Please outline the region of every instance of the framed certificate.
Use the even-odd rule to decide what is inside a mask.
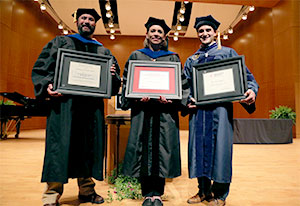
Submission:
[[[65,94],[80,95],[100,97],[107,98],[111,98],[111,75],[110,68],[112,64],[112,56],[101,55],[93,53],[84,52],[60,48],[58,49],[54,81],[54,89],[60,93]]]
[[[129,98],[141,98],[145,96],[158,99],[160,96],[164,96],[168,99],[182,99],[181,76],[181,66],[180,62],[160,62],[131,60],[129,62],[125,96]]]
[[[194,65],[193,70],[193,89],[194,97],[196,101],[196,105],[210,104],[212,103],[227,102],[239,100],[245,98],[244,94],[247,90],[247,83],[246,70],[244,60],[244,56],[238,56],[230,58],[196,65]]]

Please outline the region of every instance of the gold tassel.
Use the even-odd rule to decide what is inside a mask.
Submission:
[[[75,10],[74,14],[73,18],[74,16],[73,20],[74,24],[77,20],[77,10],[76,12]]]
[[[220,50],[222,48],[221,43],[220,35],[220,31],[218,29],[218,35],[217,40],[218,44],[217,42],[218,46],[218,50]]]

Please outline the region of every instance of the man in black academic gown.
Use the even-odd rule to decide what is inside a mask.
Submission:
[[[40,99],[50,98],[51,104],[49,114],[47,118],[46,139],[46,146],[42,177],[42,181],[47,183],[45,191],[43,195],[43,202],[44,206],[52,206],[59,205],[58,201],[63,192],[63,185],[68,182],[68,178],[77,178],[79,189],[79,199],[83,202],[90,202],[100,204],[104,202],[103,198],[94,191],[95,184],[92,177],[99,181],[103,180],[104,129],[104,103],[102,98],[61,94],[53,90],[53,83],[56,64],[56,60],[58,48],[62,48],[99,54],[112,56],[113,64],[110,69],[112,76],[112,95],[117,94],[120,86],[120,78],[119,74],[120,70],[117,62],[109,50],[105,48],[102,44],[92,38],[97,21],[101,18],[94,9],[78,9],[73,16],[76,21],[79,34],[64,36],[58,36],[49,42],[43,49],[32,70],[32,79],[36,97]]]

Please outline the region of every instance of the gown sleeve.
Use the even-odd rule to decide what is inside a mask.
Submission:
[[[115,66],[116,69],[115,74],[116,75],[112,75],[112,91],[111,95],[114,96],[118,94],[119,92],[120,86],[121,86],[120,69],[119,65],[116,59],[112,54],[109,49],[106,49],[105,54],[105,55],[112,56],[113,60],[114,61],[112,61]]]
[[[129,110],[127,109],[131,108],[133,102],[131,102],[135,100],[128,98],[125,97],[125,96],[127,80],[128,70],[129,61],[132,60],[137,60],[137,56],[136,53],[133,52],[128,59],[125,65],[124,71],[123,74],[122,88],[121,103],[121,109],[124,110]]]
[[[59,41],[59,37],[57,37],[52,40],[43,48],[41,53],[38,58],[33,67],[32,74],[32,80],[34,87],[34,92],[36,97],[39,98],[45,98],[48,96],[47,89],[48,85],[52,83],[53,83],[55,71],[57,53],[59,46],[60,42]]]
[[[246,66],[247,82],[248,89],[251,89],[255,94],[257,96],[259,88],[259,86],[254,77],[254,76]],[[256,105],[255,103],[248,105],[245,103],[240,103],[249,114],[252,114],[256,109]],[[231,55],[234,56],[238,56],[238,55],[235,50],[231,49]]]

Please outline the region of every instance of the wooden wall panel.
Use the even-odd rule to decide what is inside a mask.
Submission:
[[[56,22],[45,13],[42,13],[39,8],[39,4],[33,1],[8,0],[6,1],[0,1],[0,13],[1,17],[0,22],[0,29],[1,33],[0,38],[1,65],[0,88],[0,92],[12,92],[16,91],[26,96],[34,97],[33,87],[31,79],[31,70],[37,58],[45,44],[61,32],[57,28]],[[29,120],[23,121],[21,125],[21,129],[32,129],[45,128],[46,122],[46,117],[34,117]]]
[[[255,77],[260,86],[259,95],[257,99],[257,110],[254,114],[250,115],[238,104],[234,104],[234,117],[239,118],[251,118],[255,117],[260,118],[268,118],[269,112],[274,103],[274,99],[272,90],[274,91],[273,85],[274,75],[274,56],[272,16],[272,9],[267,9],[257,8],[254,13],[250,13],[247,21],[243,21],[238,24],[233,35],[230,36],[230,40],[224,43],[230,47],[234,48],[239,54],[245,56],[246,65]]]
[[[246,117],[269,118],[269,110],[280,105],[286,105],[296,110],[298,119],[300,115],[299,106],[299,92],[297,92],[297,83],[299,83],[299,44],[299,7],[300,1],[294,1],[282,0],[273,8],[257,8],[254,12],[249,14],[247,21],[239,23],[235,29],[235,32],[225,44],[235,49],[238,53],[246,55],[246,64],[255,76],[260,86],[259,95],[257,101],[257,111],[252,115],[247,115],[236,103],[235,108],[234,117]],[[299,120],[297,126],[299,132]]]

